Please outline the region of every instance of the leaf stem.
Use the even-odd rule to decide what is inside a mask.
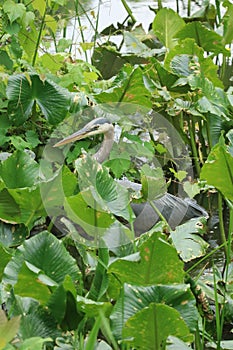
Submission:
[[[122,4],[130,17],[131,18],[133,23],[136,23],[136,20],[132,12],[132,11],[125,0],[121,0]]]
[[[201,120],[198,122],[199,128],[198,136],[201,143],[201,148],[202,152],[201,157],[202,159],[201,160],[203,165],[204,160],[206,160],[207,158],[207,150],[205,140],[203,136],[203,123],[202,125],[203,121]]]
[[[199,162],[199,159],[196,146],[195,137],[195,125],[194,121],[190,119],[188,122],[188,126],[190,138],[192,153],[196,170],[198,178],[200,176],[200,172],[201,170]]]
[[[188,0],[187,13],[187,17],[190,17],[191,11],[191,0]]]
[[[85,43],[85,40],[82,28],[81,21],[80,17],[78,13],[78,6],[80,5],[78,1],[78,4],[76,1],[76,11],[77,19],[79,27],[82,40],[83,43]],[[85,50],[84,53],[86,62],[88,62],[87,52]]]
[[[224,243],[224,252],[226,259],[227,257],[228,251],[227,247],[227,243],[226,238],[224,226],[223,214],[222,207],[223,203],[222,199],[222,195],[219,191],[218,194],[218,205],[219,223],[219,227],[220,237],[219,235],[220,241],[223,245]]]
[[[44,12],[41,23],[39,33],[37,39],[36,46],[35,48],[33,57],[32,62],[32,66],[34,67],[36,62],[37,54],[41,39],[42,35],[43,28],[45,23],[45,19],[47,8],[47,2],[46,0],[46,4]]]
[[[207,141],[208,139],[209,153],[212,148],[212,143],[210,131],[210,124],[208,120],[206,123]]]

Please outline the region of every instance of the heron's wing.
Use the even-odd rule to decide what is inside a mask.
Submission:
[[[169,225],[172,229],[190,219],[195,217],[199,217],[203,216],[208,217],[208,215],[205,210],[194,201],[190,200],[184,200],[171,194],[167,193],[158,199],[153,201],[154,204],[158,210],[164,217],[167,221]],[[135,233],[138,235],[149,230],[160,220],[158,215],[148,202],[138,204],[132,203],[131,205],[136,217],[134,224]]]

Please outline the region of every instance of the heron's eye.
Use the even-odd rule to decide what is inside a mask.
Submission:
[[[99,129],[99,125],[94,125],[92,128],[93,132],[95,130],[97,130]]]

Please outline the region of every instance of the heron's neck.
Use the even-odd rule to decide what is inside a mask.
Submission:
[[[113,126],[104,134],[104,138],[100,148],[99,149],[94,155],[93,157],[100,163],[101,163],[108,158],[114,142],[114,128]]]

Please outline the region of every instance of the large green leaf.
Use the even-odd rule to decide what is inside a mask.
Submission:
[[[143,350],[165,350],[166,346],[166,340],[169,335],[173,335],[183,340],[188,342],[193,340],[193,337],[183,319],[182,320],[178,311],[173,308],[163,304],[152,303],[147,307],[138,312],[127,320],[125,326],[123,330],[123,338],[130,338],[126,342],[132,345],[133,347],[142,349]]]
[[[233,201],[233,157],[229,152],[225,144],[223,135],[221,136],[218,144],[217,144],[212,148],[207,160],[204,165],[201,171],[201,178],[206,180],[208,184],[214,186],[229,200]]]
[[[121,259],[118,259],[111,263],[108,270],[109,273],[113,273],[118,276],[122,283],[126,282],[132,284],[146,286],[156,284],[182,283],[184,274],[183,269],[183,264],[180,260],[174,247],[173,247],[158,236],[160,234],[154,233],[149,239],[140,246],[139,250],[140,254],[140,258],[132,261],[132,256],[125,257]]]
[[[184,54],[189,56],[189,55],[193,57],[198,57],[199,70],[204,74],[206,78],[207,78],[214,83],[214,85],[222,88],[223,84],[218,75],[218,66],[214,64],[212,58],[210,57],[205,57],[203,48],[199,47],[196,43],[194,39],[191,38],[187,38],[183,40],[171,50],[170,50],[166,56],[165,63],[164,61],[164,66],[166,69],[170,69],[170,64],[174,57],[177,56],[182,58]],[[180,61],[180,62],[182,66],[182,61]]]
[[[121,102],[137,104],[151,108],[152,104],[150,100],[150,94],[144,84],[144,80],[143,73],[141,67],[133,67],[129,65],[125,65],[120,71],[115,79],[112,84],[110,88],[100,93],[95,95],[95,99],[100,103],[117,102]]]
[[[115,220],[113,219],[112,215],[103,211],[99,211],[92,208],[89,204],[93,199],[93,197],[89,190],[84,192],[80,192],[79,194],[65,198],[64,205],[65,211],[69,219],[76,223],[82,227],[86,233],[83,236],[83,232],[78,232],[75,230],[70,230],[73,239],[82,242],[86,240],[86,239],[90,239],[98,244],[103,234],[111,225]]]
[[[80,272],[75,261],[66,250],[62,243],[54,236],[50,233],[45,231],[35,236],[30,238],[30,240],[26,241],[17,249],[17,253],[8,264],[4,272],[3,282],[13,285],[17,282],[19,287],[21,282],[25,285],[22,281],[18,280],[18,275],[24,261],[29,265],[30,270],[37,274],[37,278],[46,285],[57,285],[63,282],[67,274],[70,275],[73,281],[76,282],[80,279]]]
[[[9,189],[8,191],[19,207],[20,213],[19,221],[15,221],[19,223],[23,223],[30,229],[31,229],[35,221],[41,217],[46,217],[47,214],[44,208],[41,198],[40,193],[39,186],[35,187],[29,188]]]
[[[178,226],[171,234],[170,236],[174,245],[183,261],[187,262],[193,259],[203,256],[205,254],[209,244],[202,239],[198,234],[200,230],[199,228],[202,228],[206,222],[205,218],[200,219],[199,217],[194,219],[190,220],[182,225]]]
[[[193,21],[193,22],[186,24],[179,32],[176,36],[181,39],[192,38],[195,40],[198,46],[203,47],[204,50],[208,52],[212,52],[216,54],[220,53],[225,55],[229,57],[230,53],[225,47],[222,43],[222,37],[214,31],[209,29],[208,28],[197,21]]]
[[[5,184],[6,187],[13,189],[26,187],[30,187],[34,185],[38,182],[39,178],[39,166],[37,162],[33,160],[31,156],[25,152],[17,150],[13,154],[0,164],[0,175]]]
[[[25,298],[21,298],[17,296],[12,307],[12,311],[17,315],[21,316],[20,324],[20,328],[19,332],[22,340],[24,340],[33,337],[41,337],[43,338],[50,337],[54,340],[62,334],[61,330],[59,330],[55,319],[51,313],[48,309],[41,306],[35,299]]]
[[[174,308],[178,311],[192,332],[196,331],[198,316],[198,312],[195,306],[196,302],[188,285],[158,285],[147,287],[141,287],[134,285],[124,284],[124,287],[111,315],[111,323],[114,335],[120,340],[122,336],[122,330],[127,320],[139,311],[147,307],[152,303],[162,303]]]
[[[18,279],[15,285],[14,286],[14,292],[16,295],[20,295],[22,297],[29,297],[39,301],[42,306],[46,304],[50,296],[50,292],[48,287],[40,280],[40,275],[30,269],[29,268],[30,264],[24,263],[23,264],[18,275]]]
[[[122,67],[123,65],[127,63],[127,60],[123,57],[120,54],[115,48],[116,47],[106,46],[104,45],[100,47],[96,47],[93,53],[92,58],[92,64],[100,71],[103,78],[104,79],[108,79],[116,75]]]
[[[152,27],[155,34],[159,39],[165,46],[167,48],[171,49],[174,47],[176,43],[174,39],[176,37],[176,33],[180,30],[185,26],[185,22],[184,21],[176,12],[171,9],[164,8],[159,11],[158,12],[153,22]]]
[[[166,86],[166,87],[170,92],[170,90],[174,90],[174,85],[177,80],[178,80],[179,76],[173,73],[169,70],[165,68],[163,64],[161,64],[158,60],[154,59],[151,60],[151,61],[153,65],[156,70],[156,73],[160,82],[161,86]],[[153,75],[152,78],[153,80]],[[176,87],[175,90],[177,89]]]
[[[63,214],[62,207],[66,196],[72,196],[75,192],[77,185],[77,179],[75,175],[65,166],[61,168],[54,174],[50,174],[46,162],[44,166],[41,165],[41,169],[44,174],[45,171],[45,176],[52,176],[48,179],[40,183],[40,190],[43,204],[49,216],[57,216]]]
[[[70,276],[66,276],[64,282],[56,287],[56,289],[53,288],[53,293],[51,294],[49,299],[47,303],[48,308],[56,319],[59,324],[64,320],[65,315],[68,305],[67,305],[70,301],[70,299],[75,300],[76,295],[77,293],[76,292],[75,285]],[[73,316],[69,315],[70,317],[75,317],[75,312],[76,307],[75,307],[72,313],[72,315]],[[71,293],[68,296],[67,292]]]
[[[31,115],[33,106],[35,102],[38,104],[42,112],[51,124],[57,124],[64,119],[70,106],[71,98],[67,90],[62,88],[53,82],[48,80],[41,80],[39,76],[35,74],[26,75],[22,74],[18,74],[16,75],[12,75],[9,79],[7,89],[7,96],[9,100],[8,108],[8,112],[12,121],[16,125],[22,125],[29,117]]]
[[[20,214],[20,210],[19,206],[13,198],[5,188],[1,191],[0,192],[0,219],[4,221],[4,222],[16,224],[21,222]]]
[[[102,210],[109,213],[122,217],[129,221],[132,214],[130,210],[129,203],[129,197],[127,189],[118,183],[110,176],[109,171],[106,167],[99,165],[92,157],[87,154],[84,158],[77,160],[75,167],[78,172],[78,176],[79,184],[80,189],[85,190],[89,189],[92,194],[93,198],[88,204],[93,208],[98,207]]]
[[[189,75],[188,80],[189,84],[192,90],[200,91],[201,95],[199,99],[196,103],[196,108],[199,112],[204,113],[210,113],[222,116],[228,121],[229,115],[229,101],[226,94],[224,93],[223,89],[214,86],[214,84],[202,74],[196,75]]]

